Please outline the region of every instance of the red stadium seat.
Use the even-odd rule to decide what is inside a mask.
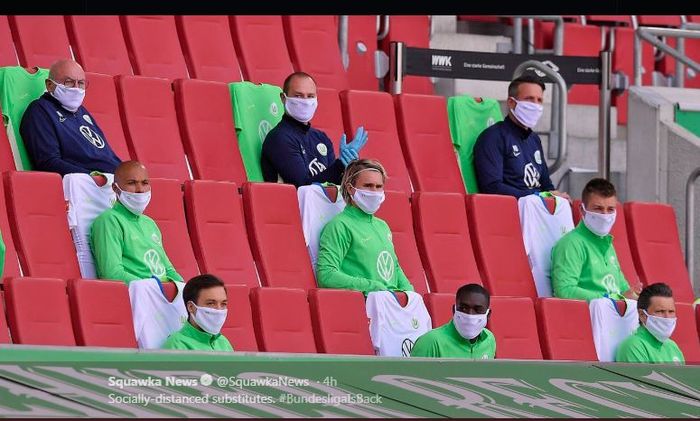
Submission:
[[[134,331],[129,293],[126,284],[120,281],[87,280],[81,279],[70,279],[68,283],[68,294],[72,315],[72,322],[77,344],[83,346],[92,346],[137,348],[137,344]]]
[[[8,16],[20,65],[24,67],[34,67],[49,68],[53,62],[59,59],[67,59],[72,58],[66,29],[63,16]]]
[[[0,276],[0,281],[8,278],[21,276],[19,262],[14,240],[14,235],[10,227],[10,223],[8,219],[8,212],[7,210],[4,183],[0,182],[0,229],[5,247],[5,257],[4,268]]]
[[[177,16],[176,20],[179,37],[189,71],[190,77],[199,79],[229,83],[242,80],[240,68],[231,35],[228,17],[224,16],[212,16],[197,15],[193,16]]]
[[[174,16],[159,16],[155,15],[137,16],[120,16],[121,21],[132,65],[136,75],[174,79],[188,77],[187,68],[179,41]]]
[[[169,302],[172,302],[176,297],[178,293],[178,290],[176,286],[173,282],[164,282],[163,284],[162,282],[163,292],[166,298]]]
[[[0,344],[10,344],[11,342],[10,334],[6,319],[6,314],[4,301],[4,293],[0,290]]]
[[[268,287],[280,287],[299,288],[305,290],[316,287],[315,278],[303,234],[296,191],[293,185],[272,183],[246,183],[243,187],[243,198],[248,236],[256,263],[262,285]]]
[[[348,45],[349,65],[347,69],[349,85],[351,89],[362,90],[377,90],[379,86],[379,81],[375,76],[374,57],[377,50],[377,15],[350,15],[348,19]]]
[[[553,298],[544,298],[536,301],[536,309],[539,332],[539,338],[544,359],[558,360],[598,361],[593,339],[590,321],[590,315],[587,302],[583,300],[569,300]]]
[[[476,258],[484,284],[492,295],[499,296],[515,296],[537,298],[534,282],[524,247],[516,199],[511,196],[480,194],[468,196],[469,225]]]
[[[196,80],[180,79],[174,82],[176,105],[180,127],[180,131],[193,173],[195,179],[204,179],[236,182],[240,185],[247,180],[245,170],[240,154],[233,117],[232,105],[228,85],[222,83]]]
[[[7,15],[0,15],[0,66],[18,66],[18,61],[13,42],[10,28]]]
[[[33,345],[75,346],[76,342],[73,330],[65,281],[61,279],[45,278],[11,278],[4,283],[8,323],[14,344]]]
[[[368,141],[360,153],[361,158],[370,158],[379,160],[386,170],[389,176],[385,185],[385,189],[394,190],[401,190],[409,194],[412,190],[408,172],[401,149],[392,98],[388,93],[382,92],[358,91],[343,91],[340,95],[345,125],[350,143],[357,129],[362,125],[368,133]]]
[[[66,214],[67,208],[63,193],[61,177],[58,173],[34,172],[4,172],[5,193],[10,225],[25,276],[38,277],[54,277],[64,279],[81,277],[75,249],[69,231]]]
[[[696,305],[698,304],[694,305],[695,311],[695,316],[697,328],[698,337],[700,337],[700,305]]]
[[[391,42],[404,42],[407,47],[425,48],[429,48],[430,34],[430,21],[428,15],[417,15],[413,16],[401,15],[391,15],[390,20],[389,31],[387,35],[380,43],[380,48],[390,55],[390,46]],[[412,93],[433,95],[434,91],[433,86],[428,77],[418,76],[405,76],[402,82],[402,91],[405,93]],[[385,86],[389,88],[389,74],[385,79]]]
[[[542,356],[535,312],[532,299],[524,297],[491,297],[490,304],[491,312],[487,328],[492,331],[496,339],[496,358],[527,359],[541,360]]]
[[[385,200],[375,215],[384,220],[390,227],[392,234],[392,239],[400,266],[418,294],[424,294],[428,292],[426,283],[426,279],[416,242],[413,225],[413,219],[411,211],[411,207],[408,196],[404,192],[392,191],[385,191]]]
[[[180,136],[177,120],[171,83],[165,79],[141,77],[137,76],[117,76],[117,89],[120,102],[122,122],[126,133],[132,155],[147,167],[150,177],[157,178],[171,178],[183,181],[190,178],[185,159],[185,155]]]
[[[257,340],[261,351],[272,352],[317,353],[313,334],[309,306],[306,293],[303,289],[289,288],[259,288],[252,289],[252,301],[253,319]]]
[[[602,48],[602,29],[596,26],[573,23],[564,23],[564,37],[563,54],[567,56],[583,56],[598,57]],[[568,102],[575,104],[598,105],[600,100],[599,97],[599,87],[596,85],[573,85],[568,93]]]
[[[243,284],[253,288],[259,286],[253,258],[247,238],[241,200],[235,183],[199,180],[186,182],[184,191],[189,231],[197,261],[203,273],[214,273],[228,285]]]
[[[153,219],[161,230],[163,246],[168,257],[176,270],[186,281],[199,274],[198,268],[187,229],[183,199],[182,184],[176,180],[151,178],[150,183],[152,190],[152,198],[149,205],[146,209],[145,214]]]
[[[132,70],[126,45],[118,16],[66,16],[66,23],[70,40],[72,45],[76,60],[80,63],[85,71],[110,75],[117,75],[121,74],[132,75]]]
[[[311,289],[309,293],[309,301],[317,349],[322,353],[341,354],[375,355],[369,332],[369,320],[366,315],[364,297],[362,293],[358,291],[331,289]]]
[[[244,80],[256,83],[265,83],[282,87],[284,79],[294,71],[286,45],[281,16],[249,16],[239,15],[230,17],[231,30],[243,74]]]
[[[613,237],[613,245],[615,249],[620,266],[625,277],[632,288],[640,283],[640,279],[635,268],[627,232],[627,226],[623,204],[618,202],[617,207],[615,224],[613,226],[610,233]],[[574,203],[572,211],[573,211],[574,224],[578,224],[581,218],[580,209],[581,200],[576,199]]]
[[[259,349],[257,344],[254,330],[251,306],[249,296],[249,288],[245,285],[229,285],[226,286],[227,293],[228,309],[228,315],[221,332],[229,341],[233,347],[235,351],[244,351],[255,352]]]
[[[337,158],[339,151],[339,144],[342,134],[346,132],[343,126],[343,120],[340,99],[337,90],[330,88],[317,88],[318,107],[311,122],[311,126],[324,132],[333,143]],[[353,139],[347,139],[348,143]]]
[[[104,74],[92,73],[86,73],[86,78],[89,82],[89,87],[83,103],[104,133],[108,143],[117,156],[123,160],[130,160],[130,153],[124,132],[115,83],[113,77]]]
[[[435,328],[439,327],[452,320],[453,314],[452,310],[455,303],[455,294],[451,293],[430,293],[424,295],[424,302],[432,320],[432,327]]]
[[[303,16],[293,15],[291,16],[283,16],[283,22],[289,54],[296,71],[303,71],[312,75],[318,86],[331,88],[341,91],[349,88],[347,73],[342,63],[338,41],[338,30],[332,15]]]
[[[425,191],[466,193],[451,138],[445,97],[413,94],[402,94],[395,97],[397,120],[401,143],[405,156],[411,178],[417,191]]]
[[[632,23],[631,16],[627,15],[586,15],[586,22],[589,24],[614,25],[618,25],[631,26]]]
[[[12,171],[16,170],[13,154],[9,139],[8,140],[6,129],[3,124],[0,128],[0,172],[7,171]],[[0,108],[0,115],[2,115],[2,111]]]
[[[624,206],[628,234],[636,269],[644,285],[660,282],[667,283],[673,290],[676,301],[688,303],[692,303],[694,299],[692,287],[681,249],[674,210],[670,205],[665,204],[634,202],[626,202]]]
[[[634,65],[633,61],[634,47],[634,29],[625,27],[615,28],[615,45],[612,56],[612,72],[621,72],[627,75],[631,86],[634,82]],[[651,85],[654,66],[654,55],[653,46],[647,42],[642,42],[642,65],[643,67],[642,80],[643,85]],[[626,124],[628,116],[627,112],[628,106],[628,93],[626,90],[622,95],[613,95],[612,100],[613,105],[617,107],[617,118],[618,124]]]
[[[470,239],[470,232],[465,205],[464,195],[453,193],[415,192],[413,198],[414,222],[419,248],[431,291],[455,294],[458,288],[465,284],[474,283],[482,284]]]
[[[638,24],[641,26],[664,26],[676,28],[680,27],[682,22],[680,15],[638,15],[637,18]]]
[[[692,304],[675,302],[676,309],[677,325],[671,337],[677,344],[683,353],[686,364],[700,364],[700,345],[694,311]]]

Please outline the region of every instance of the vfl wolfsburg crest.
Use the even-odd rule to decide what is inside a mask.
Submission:
[[[411,320],[411,325],[413,329],[418,329],[420,325],[419,320],[417,318],[413,317]]]

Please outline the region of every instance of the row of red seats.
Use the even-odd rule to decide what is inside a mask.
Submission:
[[[291,288],[249,288],[244,285],[229,285],[227,289],[229,314],[222,330],[237,351],[289,352],[373,355],[363,295],[357,291],[325,289],[304,290]],[[30,345],[98,346],[136,348],[127,286],[121,282],[72,279],[68,281],[48,278],[12,278],[6,282],[4,295],[7,306],[7,325],[0,301],[0,342]],[[574,360],[593,361],[597,360],[587,303],[583,300],[537,299],[535,307],[529,297],[491,297],[491,315],[488,325],[496,337],[497,358]],[[700,346],[697,339],[691,304],[677,304],[679,321],[673,337],[683,351],[688,363],[700,363]],[[426,294],[425,299],[435,328],[451,320],[454,294]],[[165,284],[167,296],[173,300],[176,292],[173,284]]]
[[[229,284],[309,289],[317,287],[303,237],[296,193],[294,186],[274,183],[247,183],[243,185],[242,200],[234,183],[197,180],[184,183],[184,203],[181,183],[176,180],[152,179],[153,198],[147,212],[158,224],[164,236],[164,247],[178,271],[187,279],[202,271],[219,275]],[[495,195],[417,192],[410,201],[406,193],[389,191],[378,216],[386,220],[391,227],[399,261],[417,292],[427,293],[426,277],[431,292],[454,293],[461,284],[470,282],[483,283],[494,296],[537,297],[524,248],[516,201],[514,197]],[[2,212],[0,222],[7,249],[6,277],[19,276],[19,268],[13,260],[17,249],[24,276],[68,279],[81,277],[67,225],[60,176],[52,173],[32,172],[6,172],[4,176],[5,194],[0,203],[7,199],[9,223]],[[678,302],[693,302],[693,292],[681,253],[673,208],[668,205],[630,202],[620,207],[613,233],[623,271],[633,284],[638,278],[645,284],[661,281],[671,284]]]
[[[72,57],[71,50],[86,71],[114,75],[139,75],[172,79],[193,78],[224,82],[245,80],[281,86],[284,78],[294,70],[302,70],[314,75],[319,86],[340,90],[357,89],[377,90],[379,84],[374,74],[374,53],[378,46],[375,14],[349,17],[349,43],[350,65],[347,71],[343,67],[338,41],[337,17],[331,15],[317,16],[269,16],[64,16],[8,16],[0,16],[0,66],[13,65],[48,67],[55,59]],[[388,48],[388,41],[400,39],[419,47],[427,47],[429,32],[427,16],[422,16],[423,26],[412,26],[413,18],[395,17],[393,30],[381,46]],[[433,93],[428,78],[420,78],[421,84],[409,81],[406,92]],[[422,29],[424,33],[419,38],[419,45],[413,44],[414,34]],[[408,19],[411,31],[402,30],[401,19]],[[367,51],[359,51],[355,46],[360,41]]]

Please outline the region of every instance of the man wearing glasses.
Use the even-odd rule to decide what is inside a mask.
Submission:
[[[63,176],[70,173],[89,173],[98,185],[103,186],[107,180],[101,173],[113,173],[121,161],[110,147],[103,132],[92,116],[82,104],[88,85],[83,69],[75,60],[63,59],[55,62],[50,68],[48,78],[45,82],[47,92],[30,104],[23,116],[20,127],[20,133],[23,139],[34,169],[38,171],[57,172]]]

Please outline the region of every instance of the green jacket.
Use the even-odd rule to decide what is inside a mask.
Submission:
[[[465,358],[472,359],[492,359],[495,357],[496,345],[495,336],[485,327],[473,343],[461,336],[455,327],[451,319],[449,322],[437,328],[430,330],[418,338],[411,351],[411,357]]]
[[[386,222],[352,205],[347,205],[343,211],[326,224],[320,235],[317,271],[318,287],[327,288],[348,289],[362,291],[365,295],[370,292],[386,290],[401,291],[413,291],[413,287],[399,265],[392,241],[392,234]]]
[[[662,343],[659,341],[649,332],[645,326],[640,325],[633,334],[627,337],[617,348],[615,362],[644,363],[673,363],[683,365],[685,362],[683,354],[675,342],[671,338]]]
[[[168,258],[162,246],[162,235],[156,223],[148,216],[134,214],[117,201],[113,207],[99,215],[94,221],[91,228],[91,248],[95,261],[96,272],[100,279],[122,280],[128,284],[130,281],[150,278],[154,275],[162,281],[183,281],[182,276],[177,272]]]
[[[552,249],[551,277],[554,297],[572,299],[590,300],[603,297],[607,294],[612,298],[622,298],[622,294],[630,288],[621,270],[613,244],[613,237],[609,235],[601,237],[591,232],[581,220],[576,228],[563,236]]]
[[[213,351],[233,351],[232,346],[226,337],[220,333],[213,335],[207,332],[200,330],[187,321],[179,331],[169,335],[166,341],[162,347],[164,349],[192,350]]]

